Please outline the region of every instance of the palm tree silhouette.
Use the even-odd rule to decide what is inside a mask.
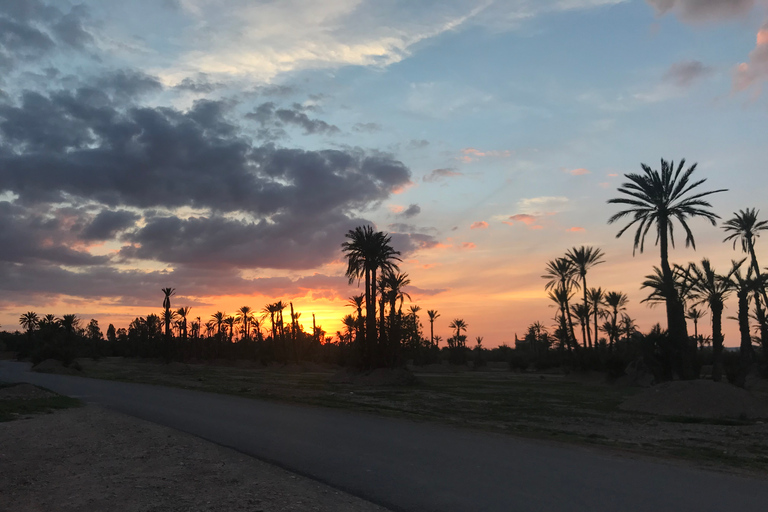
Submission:
[[[720,381],[722,377],[722,353],[723,349],[722,316],[725,301],[730,294],[733,287],[731,276],[721,276],[716,273],[708,259],[704,257],[700,267],[693,263],[689,264],[686,274],[686,278],[690,283],[692,295],[697,305],[706,304],[710,309],[712,321],[713,367],[712,377],[714,381]]]
[[[582,332],[582,341],[584,346],[587,347],[588,346],[587,339],[587,331],[586,327],[588,326],[591,314],[591,310],[590,310],[588,305],[582,304],[576,304],[571,306],[571,310],[574,315],[578,319]]]
[[[587,297],[589,306],[594,319],[594,332],[595,336],[594,341],[594,346],[598,347],[598,317],[604,316],[605,312],[603,308],[604,303],[605,293],[600,286],[597,288],[590,288]]]
[[[164,319],[165,323],[165,333],[166,337],[170,337],[170,327],[173,316],[170,311],[171,305],[170,297],[175,294],[175,289],[169,287],[167,288],[163,288],[161,289],[165,296],[163,302],[163,307],[165,311]]]
[[[611,310],[611,315],[610,324],[611,330],[609,333],[609,347],[613,347],[614,344],[618,337],[618,319],[620,311],[624,311],[629,300],[626,294],[612,291],[605,294],[605,303]]]
[[[737,242],[741,243],[742,251],[748,254],[751,265],[751,269],[754,274],[756,284],[763,281],[755,251],[755,239],[759,236],[761,231],[768,230],[768,221],[758,221],[757,214],[760,212],[753,208],[748,208],[737,213],[734,212],[734,217],[724,222],[722,227],[729,234],[723,242],[732,240],[734,250]],[[768,358],[768,323],[765,312],[764,307],[768,307],[768,296],[764,287],[756,286],[754,292],[754,296],[756,303],[756,315],[759,323],[761,344],[764,352]]]
[[[435,340],[434,333],[434,322],[440,315],[437,310],[428,310],[427,313],[429,318],[430,324],[430,339],[431,345],[435,345],[434,340]]]
[[[604,262],[603,258],[604,254],[601,249],[588,246],[582,246],[578,248],[574,247],[566,253],[566,257],[572,261],[581,280],[581,287],[583,291],[583,303],[584,307],[582,311],[589,311],[588,290],[586,280],[586,275],[589,269],[596,265]],[[585,346],[592,347],[592,342],[588,320],[586,326],[586,337]]]
[[[572,288],[577,288],[581,285],[575,279],[577,270],[574,264],[570,259],[561,257],[548,262],[546,268],[546,274],[541,277],[548,280],[545,286],[545,291],[554,288],[560,288],[560,291],[555,290],[555,296],[564,301],[554,300],[560,305],[562,321],[567,321],[567,325],[564,332],[570,336],[568,343],[570,347],[571,340],[575,340],[575,336],[569,303],[571,296],[570,292]]]
[[[568,326],[568,322],[570,317],[570,313],[566,314],[569,309],[568,304],[573,295],[567,287],[560,284],[549,292],[548,297],[559,307],[559,314],[555,314],[555,319],[560,325],[555,335],[561,338],[561,346],[572,350],[574,345],[578,346],[572,333]]]
[[[236,315],[238,323],[242,323],[243,327],[243,332],[245,339],[250,339],[250,332],[249,328],[250,324],[254,319],[251,306],[243,306],[237,311]]]
[[[461,330],[466,332],[468,326],[464,320],[457,318],[452,321],[449,325],[449,328],[456,329],[456,339],[458,340],[461,334]]]
[[[678,346],[682,356],[680,372],[683,378],[694,378],[693,359],[689,349],[684,307],[675,291],[675,284],[669,260],[669,242],[674,249],[673,220],[677,220],[686,232],[685,244],[695,249],[695,240],[687,222],[688,218],[703,217],[715,225],[719,216],[710,211],[711,204],[702,198],[723,191],[723,189],[691,193],[707,180],[691,181],[691,176],[697,167],[695,163],[684,171],[685,159],[681,160],[676,169],[674,163],[661,159],[661,172],[641,163],[643,174],[626,174],[627,181],[619,187],[617,191],[628,197],[611,198],[607,203],[627,205],[628,209],[620,211],[609,218],[609,225],[631,214],[632,220],[616,234],[617,239],[633,225],[638,224],[634,239],[633,256],[638,248],[643,252],[646,233],[655,225],[657,243],[660,247],[661,270],[667,317],[668,331],[672,339]]]
[[[176,313],[180,320],[180,326],[181,336],[185,341],[187,338],[187,316],[192,308],[188,307],[181,307],[177,309]]]
[[[26,329],[27,333],[31,335],[32,331],[38,326],[40,321],[38,317],[37,313],[30,311],[25,313],[20,316],[19,322],[22,327]]]
[[[756,284],[752,277],[752,266],[749,267],[746,276],[742,275],[741,268],[746,259],[738,261],[732,260],[732,267],[729,273],[733,286],[736,291],[738,300],[738,320],[740,336],[740,348],[739,352],[740,366],[735,383],[740,387],[744,387],[747,375],[754,359],[754,355],[749,323],[749,296],[755,291]]]
[[[691,308],[686,311],[686,318],[693,320],[694,326],[694,337],[697,341],[697,343],[700,343],[698,332],[698,321],[704,317],[704,311],[698,309],[694,307]]]
[[[373,365],[376,341],[376,325],[377,273],[380,269],[382,272],[399,270],[396,262],[401,261],[399,257],[400,252],[393,249],[390,244],[391,237],[381,232],[375,232],[371,226],[359,226],[345,234],[347,242],[342,243],[342,250],[345,254],[348,262],[346,273],[350,284],[355,281],[365,280],[366,315],[366,346],[364,350],[363,358],[366,364]]]
[[[355,308],[357,315],[356,319],[355,338],[359,340],[364,328],[362,309],[365,298],[365,294],[360,294],[358,295],[354,295],[348,298],[347,305]]]
[[[216,311],[211,317],[215,323],[217,331],[217,336],[221,339],[221,333],[222,327],[224,323],[225,317],[225,313],[220,311]]]

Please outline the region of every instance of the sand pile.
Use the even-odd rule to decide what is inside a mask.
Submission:
[[[53,359],[47,359],[30,368],[32,371],[44,373],[52,373],[68,375],[82,375],[82,369],[77,362],[73,362],[70,366],[66,366],[60,361]]]
[[[682,416],[704,418],[768,418],[768,403],[760,400],[747,391],[727,383],[719,383],[709,380],[694,380],[662,383],[627,399],[620,407],[622,409],[668,416]]]
[[[21,383],[7,387],[0,388],[0,400],[25,400],[54,397],[58,395],[52,392],[27,383]]]

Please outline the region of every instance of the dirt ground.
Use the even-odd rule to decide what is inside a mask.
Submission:
[[[0,512],[13,512],[116,510],[133,512],[164,511],[294,511],[385,512],[385,509],[335,489],[193,436],[117,413],[90,406],[86,406],[0,423]]]

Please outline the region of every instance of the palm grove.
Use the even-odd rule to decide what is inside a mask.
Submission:
[[[74,314],[60,318],[28,312],[19,318],[26,334],[4,334],[5,343],[37,361],[50,356],[69,361],[77,355],[121,355],[183,360],[247,358],[268,362],[317,361],[367,368],[399,366],[410,360],[420,364],[447,360],[454,363],[504,361],[514,368],[557,366],[605,370],[619,375],[628,362],[640,361],[659,379],[698,377],[702,364],[712,364],[712,377],[719,381],[724,373],[740,385],[756,361],[764,373],[768,363],[768,324],[765,311],[768,299],[754,244],[768,222],[758,220],[758,210],[748,207],[722,223],[726,241],[738,245],[746,257],[732,261],[730,268],[717,272],[707,258],[686,265],[670,264],[669,251],[675,246],[674,227],[679,226],[685,234],[685,245],[695,247],[695,239],[687,221],[698,216],[716,225],[718,218],[707,197],[725,190],[703,190],[705,179],[694,179],[695,165],[663,161],[658,171],[642,163],[642,172],[625,174],[627,181],[618,188],[619,196],[608,201],[623,208],[609,218],[608,223],[625,222],[617,238],[634,229],[633,254],[644,251],[649,232],[660,250],[660,262],[640,285],[650,292],[644,302],[663,305],[666,313],[666,330],[658,325],[643,335],[626,312],[628,299],[624,293],[587,285],[589,270],[605,261],[601,248],[576,246],[546,264],[544,276],[548,295],[556,307],[552,333],[540,322],[531,323],[522,339],[515,338],[515,348],[504,345],[491,350],[482,348],[482,337],[476,337],[476,347],[467,347],[467,322],[457,317],[448,324],[453,333],[440,348],[441,337],[434,335],[434,325],[441,314],[428,309],[429,337],[425,336],[419,314],[421,308],[414,304],[403,310],[410,278],[400,270],[400,252],[392,248],[390,236],[365,225],[349,231],[341,248],[347,262],[346,276],[351,284],[363,285],[363,293],[349,297],[350,312],[342,320],[343,330],[330,337],[313,319],[311,332],[306,332],[292,303],[279,301],[265,305],[260,311],[244,305],[232,316],[219,311],[206,320],[191,317],[190,307],[171,308],[174,288],[164,288],[162,312],[135,319],[126,330],[109,326],[104,340],[96,319],[82,329]],[[733,295],[737,300],[740,347],[737,360],[724,361],[722,325],[725,301]],[[710,340],[698,333],[698,323],[706,311],[711,317],[712,335]],[[690,336],[687,320],[693,321],[694,333]],[[752,323],[759,335],[753,340]]]

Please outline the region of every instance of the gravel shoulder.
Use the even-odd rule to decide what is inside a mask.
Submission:
[[[87,406],[0,423],[0,510],[9,512],[107,510],[138,511],[293,511],[386,512],[383,508],[343,492],[226,448],[184,433],[94,406]]]

